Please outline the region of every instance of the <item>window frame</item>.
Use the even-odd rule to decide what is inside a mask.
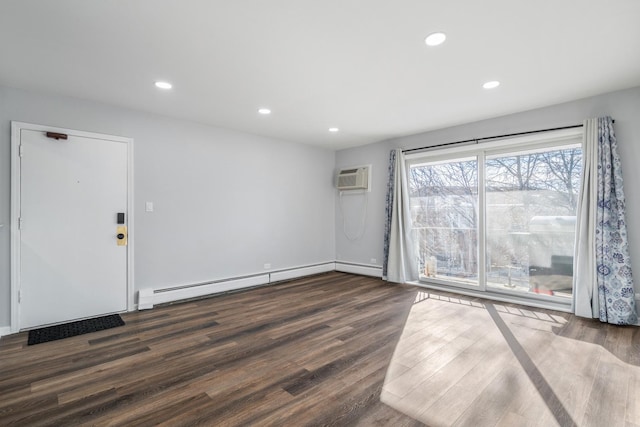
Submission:
[[[487,157],[512,154],[516,155],[524,151],[544,151],[555,148],[559,149],[582,146],[583,128],[575,128],[543,132],[523,136],[504,138],[478,143],[474,143],[451,147],[429,149],[428,147],[423,150],[405,155],[406,177],[408,183],[410,179],[410,168],[424,164],[461,160],[475,158],[478,166],[478,210],[477,214],[478,222],[477,226],[478,240],[477,254],[478,264],[478,285],[471,285],[453,280],[444,280],[436,278],[422,278],[417,281],[421,284],[430,284],[454,291],[458,290],[475,291],[488,296],[494,295],[502,299],[511,300],[522,303],[523,298],[532,302],[557,304],[568,307],[572,306],[572,298],[532,293],[522,294],[487,286],[486,257],[486,237],[487,233],[486,208],[486,161]]]

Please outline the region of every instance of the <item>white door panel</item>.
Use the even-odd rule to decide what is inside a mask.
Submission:
[[[116,246],[117,212],[127,212],[127,143],[69,135],[67,140],[57,140],[46,137],[45,132],[22,129],[21,134],[22,153],[20,184],[22,227],[20,231],[21,284],[20,327],[26,328],[127,310],[127,246]]]

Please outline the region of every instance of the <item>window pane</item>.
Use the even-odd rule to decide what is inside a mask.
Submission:
[[[410,168],[409,186],[411,208],[413,223],[413,233],[418,246],[420,278],[432,278],[478,285],[478,253],[477,214],[478,192],[477,163],[476,158],[416,165]]]
[[[488,288],[570,297],[572,288],[576,209],[582,163],[581,149],[575,146],[532,152],[488,157],[486,161],[486,201],[487,225],[486,244],[487,284]]]

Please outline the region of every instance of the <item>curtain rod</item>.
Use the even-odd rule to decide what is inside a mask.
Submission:
[[[410,149],[402,150],[403,153],[418,151],[434,148],[449,146],[472,142],[478,143],[482,141],[525,135],[537,133],[568,129],[583,127],[580,123],[579,125],[575,125],[560,127],[529,131],[507,134],[500,135],[487,137],[477,138],[470,139],[446,143],[429,146],[422,147]],[[612,123],[615,123],[615,120],[612,120]]]

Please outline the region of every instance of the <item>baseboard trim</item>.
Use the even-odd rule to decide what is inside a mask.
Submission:
[[[12,328],[8,326],[6,327],[0,327],[0,337],[7,335],[9,335],[12,333],[11,329]]]
[[[347,263],[339,262],[335,262],[335,271],[368,276],[382,278],[382,267],[374,266],[363,264]]]

